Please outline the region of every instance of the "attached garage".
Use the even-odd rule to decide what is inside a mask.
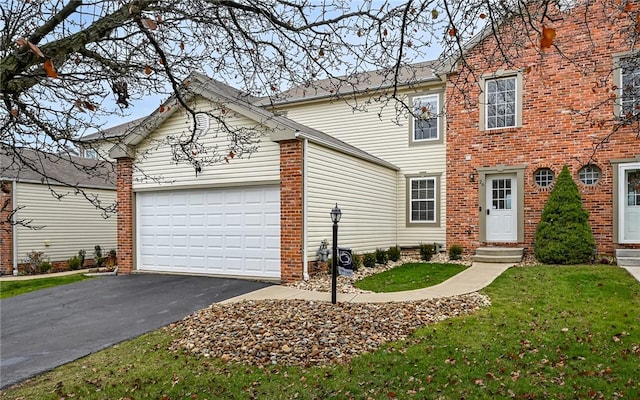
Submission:
[[[242,187],[144,192],[137,193],[136,200],[137,241],[138,245],[137,264],[139,270],[163,272],[254,277],[280,279],[280,195],[278,186],[261,186],[257,187]]]

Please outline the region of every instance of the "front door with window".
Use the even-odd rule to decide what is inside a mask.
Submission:
[[[619,188],[619,238],[620,243],[640,243],[640,163],[622,164],[618,170]]]
[[[515,174],[502,175],[487,175],[486,182],[486,240],[490,242],[517,242],[517,178]]]

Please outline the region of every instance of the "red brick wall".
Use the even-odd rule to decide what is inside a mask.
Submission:
[[[13,234],[12,215],[13,205],[12,201],[13,187],[12,182],[1,182],[0,193],[0,274],[13,274]]]
[[[280,176],[281,244],[281,281],[286,282],[299,281],[303,279],[303,216],[302,212],[303,192],[303,153],[302,142],[297,140],[280,141]]]
[[[613,244],[613,169],[610,160],[640,157],[640,142],[636,126],[621,128],[605,143],[594,152],[595,147],[616,127],[613,121],[613,54],[625,51],[620,34],[631,19],[619,9],[605,9],[604,2],[598,2],[586,16],[583,9],[577,8],[576,13],[557,15],[557,22],[546,21],[547,26],[552,26],[557,34],[554,44],[560,47],[565,57],[554,47],[540,51],[536,34],[526,37],[527,30],[515,26],[520,35],[505,30],[499,34],[507,43],[511,64],[499,59],[493,38],[486,39],[469,52],[466,63],[474,69],[459,68],[458,73],[448,75],[447,89],[447,244],[461,243],[468,254],[481,245],[479,228],[479,182],[470,182],[469,173],[478,174],[477,169],[485,167],[526,165],[524,185],[524,242],[517,244],[531,250],[541,213],[550,192],[535,185],[533,175],[538,168],[550,167],[557,177],[565,163],[579,187],[584,206],[590,212],[590,221],[599,253],[611,255],[618,246]],[[480,131],[478,126],[479,116],[479,76],[501,70],[523,70],[523,114],[521,128]],[[579,182],[577,171],[591,160],[602,170],[601,180],[595,186],[586,186]],[[613,23],[603,15],[613,16]],[[469,154],[472,160],[464,159]]]
[[[133,191],[132,187],[133,171],[133,160],[129,158],[117,159],[117,232],[118,246],[117,250],[118,264],[118,274],[130,274],[133,268]]]

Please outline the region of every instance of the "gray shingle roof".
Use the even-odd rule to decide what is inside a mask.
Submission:
[[[116,176],[113,164],[106,161],[89,159],[71,156],[67,154],[51,154],[28,148],[20,148],[16,149],[2,144],[0,148],[0,179],[5,180],[15,180],[19,182],[49,184],[61,184],[74,187],[89,188],[115,189]]]

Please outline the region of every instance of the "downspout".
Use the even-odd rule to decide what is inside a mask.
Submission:
[[[303,255],[303,278],[305,281],[309,281],[308,262],[308,253],[307,248],[308,228],[308,174],[308,138],[303,138],[303,169],[302,173],[303,187],[303,202],[302,206],[303,220],[302,226],[303,232],[303,243],[302,247]]]
[[[17,206],[17,180],[14,179],[12,182],[12,206],[14,209],[12,213],[12,233],[13,271],[13,275],[16,276],[19,274],[18,267],[18,249],[17,226]]]
[[[398,201],[399,201],[400,195],[400,171],[396,169],[396,201],[395,199],[396,207],[395,206],[396,214],[396,218],[395,241],[395,246],[399,246],[399,241],[398,243],[399,238],[400,220],[401,215],[398,215],[400,209]]]

